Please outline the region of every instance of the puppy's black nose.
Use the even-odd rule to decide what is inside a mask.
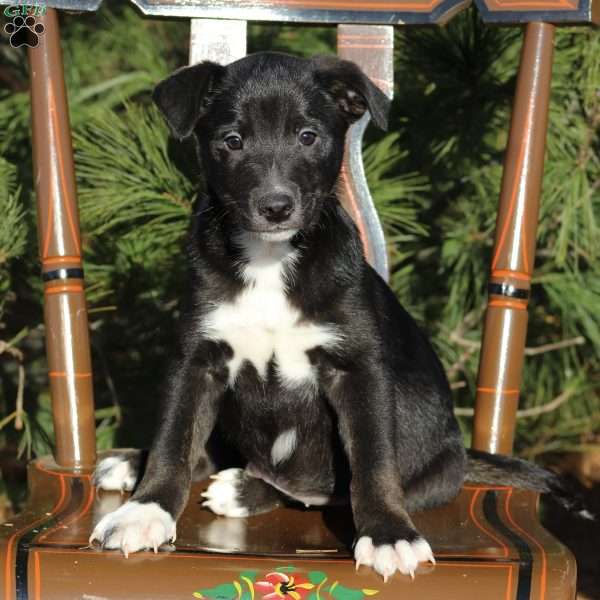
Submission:
[[[293,210],[293,198],[286,194],[271,194],[263,197],[259,204],[258,210],[260,215],[266,218],[267,221],[275,223],[280,223],[288,219]]]

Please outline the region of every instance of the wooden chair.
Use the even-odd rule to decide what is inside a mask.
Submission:
[[[138,598],[261,598],[270,591],[286,598],[353,600],[374,595],[379,598],[550,599],[574,598],[576,571],[572,556],[537,523],[537,495],[504,487],[467,486],[452,505],[414,517],[417,524],[433,546],[438,564],[420,568],[415,581],[397,574],[386,584],[365,566],[356,573],[349,548],[352,537],[350,515],[342,508],[308,511],[285,509],[246,519],[222,519],[200,509],[198,501],[202,485],[195,486],[189,504],[178,525],[178,540],[170,552],[136,554],[127,560],[120,555],[87,547],[87,538],[100,515],[117,507],[126,498],[110,492],[97,496],[89,480],[96,461],[91,365],[74,172],[56,9],[96,10],[101,0],[50,0],[45,15],[37,18],[46,26],[42,44],[30,50],[32,123],[42,276],[44,281],[48,363],[56,441],[56,456],[37,459],[29,465],[30,498],[23,512],[0,530],[0,588],[3,599]],[[524,25],[523,47],[501,190],[478,383],[473,438],[473,447],[492,452],[511,453],[523,356],[546,133],[555,23],[600,23],[600,2],[592,9],[591,0],[475,0],[483,20],[488,22]],[[132,0],[146,14],[191,18],[191,62],[208,58],[226,63],[246,54],[246,21],[266,20],[338,24],[338,53],[358,63],[385,93],[392,95],[393,25],[443,23],[468,4],[463,0],[265,0],[256,4],[239,0]],[[384,277],[388,274],[383,234],[366,186],[360,154],[361,137],[369,119],[365,117],[350,130],[342,175],[344,204],[359,226],[368,259]]]

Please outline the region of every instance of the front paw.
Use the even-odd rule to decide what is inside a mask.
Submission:
[[[435,560],[430,546],[424,538],[418,537],[411,541],[400,539],[393,544],[374,544],[372,538],[368,536],[362,536],[357,541],[354,549],[354,553],[357,570],[361,565],[370,566],[378,573],[383,576],[384,582],[397,570],[402,574],[409,575],[414,579],[414,572],[420,562],[430,562],[435,564]]]
[[[131,553],[144,549],[153,549],[156,553],[159,546],[167,542],[176,540],[176,524],[171,515],[154,502],[142,503],[135,501],[129,501],[116,510],[106,515],[99,521],[89,539],[90,545],[96,540],[103,548],[112,549],[120,549],[126,557]]]

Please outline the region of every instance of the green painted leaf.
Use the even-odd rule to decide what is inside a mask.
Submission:
[[[308,578],[311,583],[318,584],[325,580],[327,577],[325,573],[320,571],[311,571],[309,572],[308,573]]]
[[[258,571],[254,570],[249,570],[251,571],[244,571],[240,573],[240,578],[244,577],[248,579],[253,582],[257,579],[256,578]]]
[[[346,587],[336,582],[337,584],[336,586],[335,582],[328,590],[332,597],[336,600],[362,600],[364,597],[362,590],[354,589]]]
[[[236,600],[238,597],[238,593],[233,583],[224,583],[226,584],[221,584],[212,588],[198,590],[206,600]]]
[[[292,573],[297,571],[297,568],[293,566],[280,566],[273,570],[276,571],[286,573]]]

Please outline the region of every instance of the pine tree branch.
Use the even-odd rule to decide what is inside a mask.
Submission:
[[[585,343],[586,339],[582,336],[577,336],[577,337],[560,341],[554,343],[550,343],[534,347],[526,347],[524,351],[525,355],[530,356],[538,355],[543,353],[577,345],[581,345]]]
[[[559,342],[550,343],[532,347],[525,347],[524,354],[528,356],[533,356],[560,349],[576,345],[580,345],[584,344],[586,340],[583,336],[577,336],[577,337],[559,341]],[[450,335],[450,339],[458,345],[470,349],[474,351],[479,349],[481,342],[467,339],[462,337],[456,332],[452,332]]]
[[[538,406],[530,408],[518,410],[516,414],[517,419],[533,417],[539,416],[556,410],[559,408],[571,398],[575,392],[574,388],[563,391],[563,392],[548,403]],[[470,417],[474,416],[474,408],[466,407],[456,407],[454,410],[454,415],[459,416]]]
[[[25,380],[25,370],[23,364],[23,353],[12,345],[0,339],[0,356],[5,352],[13,358],[18,361],[18,380],[15,415],[15,429],[20,431],[23,427],[22,415],[23,413],[24,392]]]

